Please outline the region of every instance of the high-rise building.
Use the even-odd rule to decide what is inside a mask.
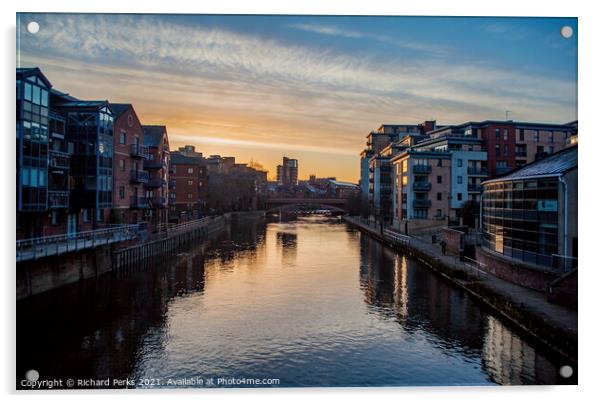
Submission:
[[[295,159],[291,159],[285,156],[284,155],[282,165],[277,165],[277,182],[279,186],[285,186],[285,187],[298,185],[298,161]]]

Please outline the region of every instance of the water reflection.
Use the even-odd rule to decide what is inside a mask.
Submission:
[[[279,378],[282,386],[458,385],[556,383],[557,361],[535,348],[473,302],[465,293],[447,284],[415,260],[400,255],[332,218],[310,216],[281,222],[240,220],[214,241],[202,244],[163,263],[159,258],[134,270],[68,287],[20,302],[17,306],[17,368],[19,376],[32,367],[44,378],[114,378],[234,377]]]

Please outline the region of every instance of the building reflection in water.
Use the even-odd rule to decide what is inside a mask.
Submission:
[[[441,280],[429,269],[413,259],[399,254],[393,250],[366,236],[361,236],[360,285],[363,290],[366,303],[373,314],[389,319],[394,317],[405,332],[411,333],[423,331],[428,333],[430,340],[441,348],[458,350],[471,357],[481,357],[483,369],[488,373],[491,380],[499,384],[527,384],[540,383],[553,384],[558,381],[555,370],[556,366],[541,356],[530,346],[503,323],[490,315],[473,302],[464,292]]]

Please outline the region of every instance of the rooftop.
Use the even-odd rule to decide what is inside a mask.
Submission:
[[[111,109],[114,113],[116,118],[120,117],[121,115],[131,108],[133,108],[132,104],[126,103],[110,103],[110,107]]]

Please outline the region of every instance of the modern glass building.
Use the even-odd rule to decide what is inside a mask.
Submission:
[[[485,182],[482,200],[482,217],[483,247],[493,252],[527,263],[550,268],[558,268],[561,264],[564,268],[577,266],[577,167],[578,147],[574,146],[563,150],[541,160],[536,161],[503,177]]]

